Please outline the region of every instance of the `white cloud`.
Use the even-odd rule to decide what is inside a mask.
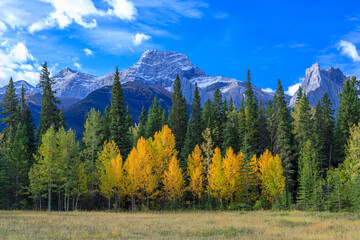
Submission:
[[[297,83],[291,86],[289,86],[287,91],[285,91],[285,94],[292,96],[294,95],[299,88],[301,84],[302,83]]]
[[[78,70],[82,70],[82,68],[81,64],[80,64],[76,62],[73,64]]]
[[[356,62],[360,61],[360,57],[357,51],[356,46],[352,43],[347,41],[341,40],[338,45],[338,50],[341,50],[341,54],[345,55],[353,59],[354,62]]]
[[[12,77],[16,80],[25,80],[34,85],[38,82],[39,76],[39,71],[35,68],[34,58],[27,48],[24,43],[21,42],[14,45],[12,45],[5,41],[6,43],[1,44],[0,51],[0,85],[2,86],[8,83],[9,78]]]
[[[84,51],[87,56],[91,56],[94,55],[93,51],[87,48],[85,48]]]
[[[89,22],[84,19],[90,16],[100,15],[104,15],[102,12],[97,10],[91,0],[42,0],[49,3],[55,8],[55,11],[50,13],[48,17],[32,24],[28,29],[30,33],[33,33],[40,30],[50,28],[57,26],[61,29],[63,29],[69,25],[74,22],[86,28],[96,27],[97,23],[95,18],[92,18]]]
[[[151,39],[151,36],[147,35],[146,35],[142,33],[140,34],[138,33],[134,36],[133,43],[136,47],[137,46],[142,44],[142,42],[147,40]]]
[[[270,88],[266,88],[264,89],[260,89],[264,92],[269,93],[273,93],[276,91]]]
[[[137,13],[137,11],[132,2],[127,0],[106,0],[112,8],[108,10],[108,14],[117,16],[118,17],[123,20],[135,20]]]

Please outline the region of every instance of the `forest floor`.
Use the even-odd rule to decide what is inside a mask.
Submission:
[[[0,239],[200,239],[277,239],[360,239],[360,216],[356,214],[315,212],[301,212],[297,211],[289,212],[257,211],[246,212],[242,211],[222,211],[166,212],[133,213],[93,212],[54,212],[16,211],[0,211]]]

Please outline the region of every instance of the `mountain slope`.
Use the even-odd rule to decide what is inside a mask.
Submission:
[[[340,98],[338,94],[342,91],[342,85],[346,77],[339,68],[330,68],[326,70],[321,69],[319,63],[314,63],[310,68],[306,69],[306,75],[304,80],[301,85],[302,91],[308,96],[310,105],[311,104],[314,108],[318,102],[322,97],[325,92],[328,94],[334,109],[338,109]],[[291,99],[289,105],[291,106],[295,105],[297,92]]]
[[[171,108],[171,93],[165,89],[159,86],[149,86],[138,81],[131,82],[128,82],[122,85],[124,95],[126,103],[129,107],[130,113],[136,123],[137,121],[143,106],[147,109],[149,108],[156,94],[161,104],[162,108],[166,109],[167,113]],[[91,108],[104,112],[106,106],[110,105],[111,90],[113,86],[106,86],[92,92],[84,99],[67,109],[64,113],[64,115],[69,127],[75,130],[78,136],[82,133],[85,115]]]

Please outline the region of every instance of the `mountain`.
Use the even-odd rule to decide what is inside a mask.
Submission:
[[[141,82],[147,85],[153,86],[157,85],[162,87],[171,92],[176,74],[179,74],[183,93],[188,102],[192,101],[195,81],[198,83],[200,95],[203,103],[209,98],[212,99],[214,90],[218,87],[222,92],[225,97],[229,100],[231,96],[237,106],[239,106],[243,95],[246,89],[245,83],[232,78],[228,78],[221,76],[210,76],[191,63],[187,56],[181,53],[168,51],[148,50],[142,54],[139,61],[127,69],[120,72],[120,79],[123,84],[128,82],[137,81]],[[54,88],[57,92],[57,97],[66,97],[83,98],[93,91],[104,86],[112,85],[114,72],[101,77],[97,77],[79,72],[68,68],[65,68],[52,77],[57,81]],[[255,94],[261,97],[262,101],[266,102],[273,97],[273,93],[264,92],[259,88],[253,86]]]
[[[17,80],[19,81],[14,81],[14,86],[17,94],[20,94],[21,87],[24,86],[25,92],[28,94],[38,93],[42,91],[40,89],[33,86],[24,80]],[[1,87],[0,90],[0,95],[5,94],[7,86],[6,84],[5,86]]]
[[[342,91],[342,86],[344,81],[346,77],[339,68],[335,68],[331,67],[326,70],[321,69],[319,64],[315,62],[310,68],[306,69],[306,75],[304,80],[301,85],[302,91],[308,96],[309,102],[314,108],[325,92],[328,94],[334,109],[338,109],[340,98],[338,94]],[[290,100],[290,106],[295,105],[297,92]]]
[[[130,113],[136,123],[137,122],[143,106],[147,109],[149,108],[156,94],[162,107],[168,112],[171,108],[172,104],[171,99],[171,93],[162,87],[154,85],[155,86],[150,86],[138,81],[133,81],[123,84],[122,87],[126,103],[129,107]],[[75,130],[78,136],[82,133],[85,115],[91,108],[104,112],[106,106],[110,105],[111,90],[113,86],[106,86],[92,92],[84,99],[68,108],[68,109],[64,111],[64,115],[69,127]]]

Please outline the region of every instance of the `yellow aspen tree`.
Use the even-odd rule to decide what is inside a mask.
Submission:
[[[277,154],[275,157],[267,150],[260,156],[258,163],[261,176],[261,184],[265,197],[274,204],[276,200],[279,203],[280,196],[283,192],[285,188],[285,178],[283,175],[283,169],[281,164],[281,160]]]
[[[184,188],[184,183],[183,174],[181,169],[179,165],[178,159],[174,156],[173,156],[170,161],[168,168],[164,173],[164,180],[163,178],[164,189],[168,199],[173,201],[173,205],[175,205],[176,199],[181,198],[183,194]]]
[[[112,168],[111,161],[117,157],[120,153],[120,152],[114,141],[109,141],[111,142],[106,141],[103,146],[103,150],[99,153],[97,164],[97,173],[98,183],[100,190],[101,194],[105,197],[108,198],[108,207],[110,210],[111,206],[111,197],[114,195],[115,191],[115,173]]]
[[[187,169],[189,178],[189,189],[192,193],[194,197],[194,203],[196,198],[198,199],[198,203],[200,204],[200,200],[204,191],[204,183],[205,179],[203,162],[202,161],[203,157],[202,152],[199,146],[197,145],[196,145],[193,152],[189,155],[188,160],[188,165]]]
[[[142,195],[146,195],[147,204],[147,208],[149,208],[149,201],[158,185],[157,178],[156,179],[155,169],[154,158],[151,157],[151,150],[148,142],[142,137],[138,140],[136,147],[137,151],[137,156],[138,160],[137,161],[140,167],[141,173],[139,173],[139,177],[141,177],[141,183],[140,190],[142,191]]]
[[[116,209],[117,211],[118,203],[120,207],[121,197],[124,196],[125,190],[124,172],[123,165],[123,160],[121,155],[119,154],[118,153],[117,157],[112,159],[111,162],[111,170],[110,168],[111,173],[114,177],[114,183],[113,188],[114,186],[115,197]]]
[[[126,186],[126,190],[127,194],[131,196],[132,210],[135,210],[136,205],[135,204],[135,199],[138,195],[141,187],[142,176],[140,176],[141,171],[141,167],[139,163],[138,152],[136,148],[133,148],[128,156],[126,161],[124,165],[125,172]]]
[[[222,193],[224,186],[224,182],[225,178],[223,170],[223,166],[220,148],[216,147],[213,155],[209,170],[209,177],[208,175],[209,183],[208,190],[210,193],[210,195],[216,198],[220,201],[222,208],[222,197],[223,199]]]
[[[240,162],[241,164],[239,157],[236,155],[231,147],[229,147],[226,151],[223,161],[224,182],[223,195],[226,200],[231,200],[231,204],[233,204],[234,193],[237,191],[237,188],[239,184],[240,176],[240,166],[241,168]]]

